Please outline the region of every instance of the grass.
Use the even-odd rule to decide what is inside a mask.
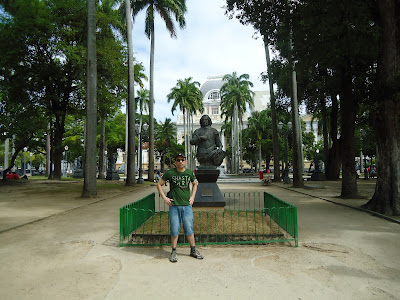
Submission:
[[[271,222],[270,218],[262,213],[262,211],[251,210],[247,211],[233,210],[226,210],[224,211],[215,211],[211,212],[203,211],[199,211],[193,212],[194,217],[193,224],[194,232],[197,234],[213,234],[217,235],[228,234],[279,234],[279,228],[275,223]],[[169,234],[169,227],[168,212],[158,212],[153,215],[145,224],[136,230],[136,234]],[[183,228],[181,228],[180,234],[183,234]]]

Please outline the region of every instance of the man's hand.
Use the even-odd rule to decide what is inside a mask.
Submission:
[[[171,198],[166,197],[166,199],[164,201],[167,205],[171,207],[172,206],[172,202],[175,201]]]
[[[190,205],[193,205],[194,201],[195,196],[194,198],[193,196],[189,198],[191,199],[189,201]]]

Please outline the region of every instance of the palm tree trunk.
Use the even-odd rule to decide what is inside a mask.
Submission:
[[[292,112],[293,134],[293,186],[299,188],[304,186],[304,183],[302,175],[303,168],[302,165],[302,155],[301,150],[302,152],[301,137],[301,131],[299,115],[299,111],[297,95],[297,83],[294,59],[292,58]],[[290,38],[291,49],[293,49],[292,40],[291,35]]]
[[[149,118],[149,163],[148,180],[153,183],[154,179],[154,56],[155,40],[154,17],[151,23],[151,41],[150,64],[150,85]]]
[[[271,112],[272,122],[273,144],[274,169],[274,182],[280,182],[279,161],[280,160],[279,153],[279,148],[278,131],[277,124],[275,96],[274,93],[272,76],[271,71],[271,67],[268,43],[267,45],[266,41],[264,37],[264,42],[266,57],[267,65],[267,69],[269,81],[270,94]]]
[[[97,74],[96,51],[96,13],[95,0],[87,0],[88,16],[88,37],[87,60],[87,89],[86,112],[86,126],[85,145],[84,184],[82,193],[82,197],[94,197],[97,195],[96,184],[96,147],[97,125],[97,99],[96,95],[97,91]]]
[[[342,155],[342,186],[341,197],[346,198],[354,198],[358,196],[357,180],[355,168],[355,162],[354,158],[355,154],[355,150],[354,137],[357,106],[352,90],[352,76],[350,73],[350,63],[345,63],[342,68],[341,81],[341,117],[341,123],[342,133],[341,137]]]
[[[138,161],[137,167],[139,173],[139,171],[143,172],[143,161],[142,142],[142,108],[140,108],[140,115],[138,132],[138,136],[137,153],[137,163]]]
[[[183,140],[185,147],[185,154],[187,157],[187,147],[186,149],[187,145],[186,134],[187,133],[186,120],[186,111],[187,110],[183,109],[183,113],[184,129],[184,142]]]
[[[51,132],[51,126],[50,121],[47,125],[46,145],[46,175],[47,179],[50,175],[51,171],[51,163],[50,156],[51,150],[50,146]],[[13,139],[14,141],[14,137],[13,135]],[[13,152],[12,154],[14,154]]]
[[[105,154],[105,147],[106,149],[105,140],[105,118],[103,117],[101,117],[100,122],[100,136],[99,155],[99,167],[98,179],[105,179],[105,158],[104,160]]]
[[[321,108],[322,120],[323,130],[323,134],[324,154],[324,168],[326,172],[326,168],[328,160],[329,140],[328,134],[327,117],[327,113],[325,97],[320,99]]]
[[[125,0],[126,9],[127,29],[128,51],[128,94],[127,115],[126,117],[128,121],[127,132],[128,130],[128,150],[126,154],[126,161],[127,159],[126,168],[126,185],[131,186],[135,185],[135,119],[135,114],[134,81],[134,70],[133,47],[132,34],[131,13],[130,0]]]

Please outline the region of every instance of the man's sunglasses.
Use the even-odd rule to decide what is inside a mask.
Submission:
[[[185,159],[176,159],[177,162],[181,162],[185,161]]]

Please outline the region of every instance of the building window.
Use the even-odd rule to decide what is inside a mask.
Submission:
[[[214,91],[209,94],[208,99],[213,100],[215,99],[219,99],[220,97],[220,96],[218,91]]]
[[[218,115],[219,113],[219,108],[218,107],[216,108],[212,108],[212,115]]]

